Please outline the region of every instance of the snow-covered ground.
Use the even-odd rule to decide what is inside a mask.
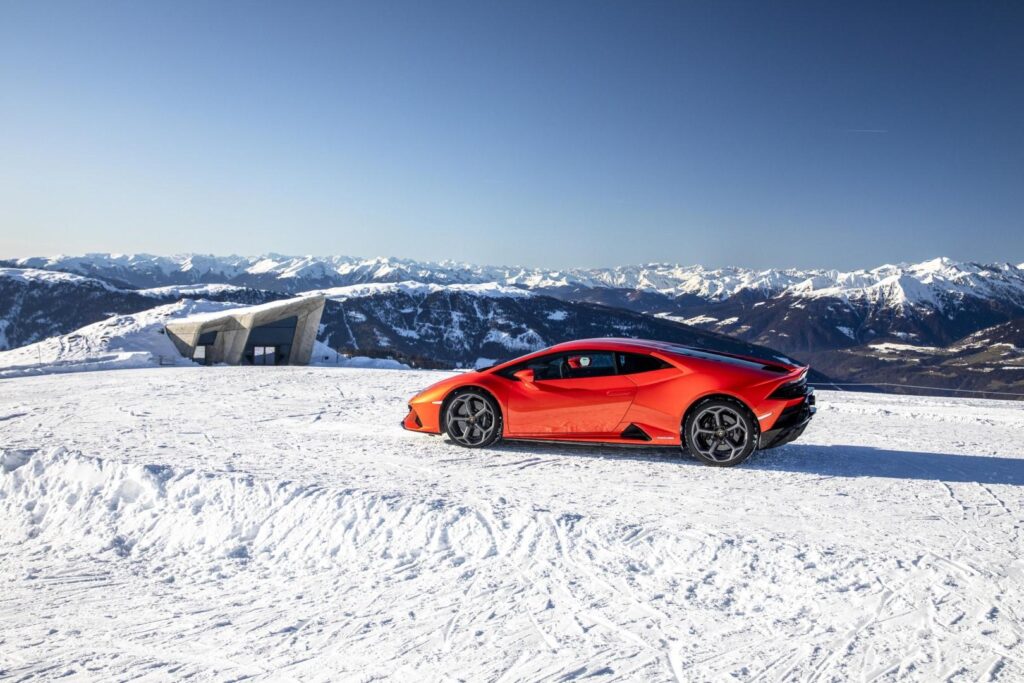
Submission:
[[[0,679],[143,680],[181,679],[404,680],[1020,680],[1024,675],[1024,454],[1021,403],[820,392],[820,413],[801,441],[727,470],[704,467],[676,452],[516,444],[471,452],[398,427],[408,396],[444,374],[398,369],[180,367],[0,379]]]

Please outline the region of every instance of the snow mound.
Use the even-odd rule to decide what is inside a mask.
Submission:
[[[152,367],[158,365],[190,365],[191,361],[182,357],[171,341],[163,332],[164,325],[170,319],[234,308],[237,304],[221,302],[183,300],[175,303],[157,307],[135,314],[115,316],[87,326],[70,333],[0,353],[0,379],[22,376],[95,370]]]
[[[256,558],[310,568],[324,567],[372,558],[398,568],[416,559],[424,551],[443,551],[444,559],[479,560],[495,553],[493,540],[483,522],[469,510],[433,501],[350,489],[338,489],[222,472],[205,472],[159,464],[126,463],[90,457],[58,447],[46,452],[20,456],[0,480],[0,531],[5,539],[47,543],[56,553],[112,553],[121,557],[156,559],[187,555],[194,558],[246,560]]]
[[[353,356],[339,353],[321,341],[317,340],[314,345],[311,361],[311,365],[326,367],[339,367],[385,369],[411,369],[408,365],[390,358],[376,358],[365,356]]]

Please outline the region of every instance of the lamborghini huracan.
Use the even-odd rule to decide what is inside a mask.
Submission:
[[[563,343],[486,369],[457,375],[434,384],[412,398],[402,426],[408,430],[432,434],[444,433],[457,445],[472,448],[488,447],[501,439],[660,446],[677,445],[711,466],[734,466],[746,460],[754,450],[779,446],[800,437],[816,410],[814,391],[807,384],[808,367],[780,359],[769,361],[669,343],[631,339],[600,338]]]

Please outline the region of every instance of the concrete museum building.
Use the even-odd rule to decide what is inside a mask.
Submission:
[[[223,363],[233,365],[309,365],[325,302],[324,296],[306,296],[247,307],[203,314],[166,322],[165,332],[182,355],[202,364]]]

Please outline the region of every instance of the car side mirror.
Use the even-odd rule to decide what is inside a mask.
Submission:
[[[516,379],[524,383],[528,384],[532,384],[535,380],[535,375],[532,369],[526,368],[528,369],[523,369],[516,372],[513,375]]]

